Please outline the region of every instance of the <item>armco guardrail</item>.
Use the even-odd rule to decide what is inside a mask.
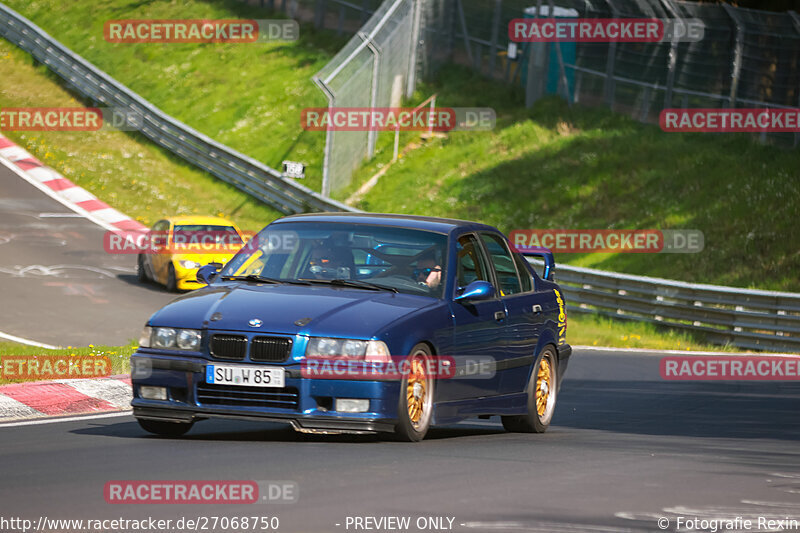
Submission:
[[[800,294],[688,283],[658,278],[622,274],[586,268],[557,265],[555,275],[565,294],[568,311],[583,313],[592,313],[613,318],[648,322],[681,329],[703,333],[710,342],[717,344],[730,344],[738,347],[762,350],[800,352]]]
[[[314,211],[359,211],[323,196],[306,187],[284,178],[278,171],[215,141],[166,114],[111,77],[72,52],[26,18],[0,3],[0,35],[25,51],[63,78],[82,95],[99,105],[121,108],[141,118],[139,131],[153,142],[200,168],[286,214]]]

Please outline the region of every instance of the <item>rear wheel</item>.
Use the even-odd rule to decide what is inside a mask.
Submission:
[[[151,433],[163,436],[174,437],[178,437],[183,435],[189,431],[195,422],[171,422],[143,419],[137,419],[140,426],[145,430]]]
[[[557,365],[554,346],[548,345],[542,351],[536,364],[533,369],[527,389],[528,393],[527,414],[516,416],[502,416],[502,422],[505,429],[512,432],[543,433],[548,429],[555,408],[557,396]]]
[[[167,280],[166,287],[169,292],[176,292],[178,291],[176,275],[174,267],[170,262],[168,269],[168,275]]]
[[[428,373],[428,363],[431,358],[431,350],[426,344],[418,344],[413,348],[409,357],[408,373],[402,379],[398,409],[398,423],[395,429],[396,433],[402,440],[414,442],[421,441],[425,436],[429,428],[432,419],[434,384],[433,376]]]

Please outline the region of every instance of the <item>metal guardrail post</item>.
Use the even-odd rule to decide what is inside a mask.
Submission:
[[[736,27],[736,33],[734,51],[734,56],[731,68],[731,85],[728,102],[730,108],[735,108],[742,64],[743,50],[744,43],[743,42],[745,31],[744,25],[733,7],[727,4],[722,4],[722,6],[733,21]]]

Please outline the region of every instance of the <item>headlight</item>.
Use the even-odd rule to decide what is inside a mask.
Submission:
[[[199,351],[201,340],[201,331],[192,329],[179,329],[162,327],[148,328],[152,330],[149,346],[155,348],[192,351]],[[142,346],[140,339],[140,346]]]
[[[192,351],[198,351],[200,347],[201,335],[200,331],[189,329],[181,329],[177,335],[177,345],[180,349]]]
[[[150,343],[152,331],[152,327],[145,326],[140,336],[139,343],[139,347],[150,347]]]
[[[351,339],[343,339],[312,337],[307,344],[306,353],[306,357],[321,357],[328,358],[343,357],[355,359],[374,361],[387,361],[391,358],[388,348],[384,342],[373,340],[368,341]]]
[[[179,263],[183,268],[188,269],[195,269],[201,267],[200,263],[194,261],[188,260],[179,260]]]

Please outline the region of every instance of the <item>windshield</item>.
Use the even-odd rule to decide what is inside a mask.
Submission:
[[[227,265],[221,273],[222,277],[256,276],[289,282],[303,280],[317,284],[341,284],[342,279],[351,282],[346,286],[377,290],[383,288],[400,292],[441,298],[445,279],[446,236],[428,231],[347,223],[321,223],[300,222],[296,223],[283,223],[266,228],[250,241]]]
[[[207,245],[212,244],[222,246],[242,245],[243,241],[233,226],[203,224],[184,224],[182,225],[176,225],[173,230],[173,243],[176,245]]]

